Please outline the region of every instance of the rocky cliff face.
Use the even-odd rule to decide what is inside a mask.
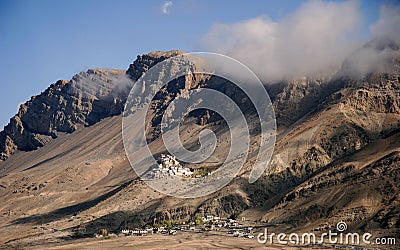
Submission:
[[[273,103],[277,121],[279,127],[288,127],[308,113],[315,111],[319,104],[321,104],[326,97],[343,87],[343,81],[332,81],[327,78],[311,78],[305,77],[304,79],[296,80],[288,80],[287,82],[281,83],[284,87],[273,99]]]
[[[117,70],[103,70],[95,69],[82,72],[74,76],[71,81],[60,80],[53,84],[38,96],[34,96],[28,101],[20,106],[18,113],[10,119],[10,122],[0,134],[0,159],[5,160],[17,149],[28,151],[42,146],[52,139],[57,137],[59,132],[72,133],[76,129],[79,124],[90,125],[105,117],[116,115],[122,112],[126,94],[122,89],[112,87],[122,81],[126,81],[123,84],[129,85],[129,81],[125,80],[125,72]]]

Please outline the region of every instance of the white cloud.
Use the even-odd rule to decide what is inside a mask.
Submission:
[[[362,47],[356,50],[346,61],[343,68],[343,74],[349,75],[353,77],[362,77],[372,72],[389,72],[398,71],[398,64],[393,64],[396,58],[400,58],[400,52],[399,48],[400,38],[400,7],[392,5],[392,6],[383,5],[380,10],[380,15],[378,21],[371,25],[370,31],[371,29],[372,40],[367,43]]]
[[[262,80],[269,82],[275,82],[287,77],[299,77],[316,73],[327,73],[337,69],[341,62],[361,43],[350,40],[351,35],[358,31],[362,19],[358,1],[334,2],[325,2],[317,0],[312,0],[305,3],[293,13],[277,21],[272,20],[266,15],[232,24],[214,24],[203,38],[200,47],[204,49],[221,53],[231,56],[246,64],[259,75]]]
[[[161,10],[163,14],[167,14],[169,13],[169,9],[173,4],[173,2],[171,1],[165,1],[161,8]]]
[[[383,5],[380,10],[380,15],[379,19],[376,23],[371,26],[371,32],[374,37],[384,37],[389,38],[395,40],[400,40],[400,7],[398,6],[390,5]]]

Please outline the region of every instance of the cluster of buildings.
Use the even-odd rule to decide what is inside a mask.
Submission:
[[[121,233],[125,235],[133,235],[142,236],[146,235],[152,232],[148,232],[150,231],[146,229],[136,229],[132,230],[128,229],[125,229],[121,230]]]
[[[168,228],[164,226],[154,227],[147,227],[143,229],[136,229],[132,230],[124,229],[120,232],[125,235],[129,235],[144,236],[148,234],[164,234],[175,235],[177,231],[224,231],[231,234],[235,237],[239,237],[254,238],[254,235],[252,233],[253,227],[244,226],[234,219],[223,219],[217,216],[208,215],[200,219],[200,223],[196,222],[196,225],[194,222],[178,224]]]
[[[228,229],[228,234],[233,234],[233,236],[238,237],[254,238],[254,235],[251,234],[254,227],[244,226],[238,222],[234,219],[220,219],[220,217],[209,215],[202,219],[204,223],[202,230],[216,230],[218,231],[224,229]]]
[[[158,160],[158,166],[155,167],[152,171],[152,176],[155,177],[159,177],[163,175],[173,176],[186,177],[190,177],[195,173],[192,171],[188,168],[181,166],[181,165],[178,160],[176,160],[175,156],[165,155],[167,154],[161,154],[160,158]]]
[[[148,227],[144,229],[139,228],[131,230],[132,229],[122,229],[121,232],[123,234],[126,236],[132,235],[141,236],[145,236],[149,234],[158,234],[156,233],[162,234],[166,234],[175,235],[176,233],[176,229],[178,228],[172,229],[167,229],[166,227],[162,226],[158,227]]]
[[[228,232],[229,234],[233,234],[234,237],[241,237],[250,238],[254,238],[254,235],[251,234],[253,229],[252,227],[244,227],[242,228],[238,228],[229,230]]]

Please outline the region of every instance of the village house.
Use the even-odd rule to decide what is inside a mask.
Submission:
[[[213,215],[207,215],[207,216],[202,218],[203,221],[208,222],[206,221],[211,221],[215,218],[214,217]]]
[[[189,177],[193,175],[193,172],[188,168],[181,166],[181,165],[178,160],[176,160],[175,156],[165,155],[167,154],[161,154],[159,159],[158,160],[158,164],[152,171],[152,177],[161,177],[162,175],[175,176],[185,177]]]
[[[132,235],[143,236],[148,234],[150,232],[146,229],[136,229],[132,230],[128,229],[125,229],[121,230],[121,233],[125,235]]]
[[[248,234],[251,233],[251,232],[253,228],[251,227],[246,227],[243,229],[244,233]]]

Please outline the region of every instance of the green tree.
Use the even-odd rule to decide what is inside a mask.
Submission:
[[[203,223],[203,222],[201,218],[196,218],[195,220],[195,224],[198,225],[204,224]]]
[[[238,213],[235,211],[233,211],[230,216],[229,219],[236,219],[238,217]]]
[[[166,221],[166,226],[168,230],[171,230],[172,229],[172,225],[171,221],[167,220],[169,221]]]
[[[168,230],[172,229],[172,222],[169,220],[164,220],[162,223],[162,225],[168,229]]]
[[[104,236],[102,237],[108,236],[108,232],[107,229],[104,228],[100,230],[100,235]]]

